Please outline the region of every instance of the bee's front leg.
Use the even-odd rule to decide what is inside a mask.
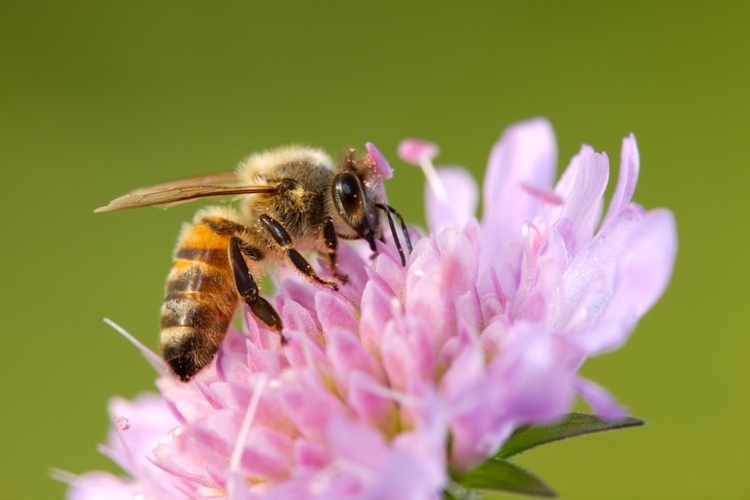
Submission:
[[[297,269],[307,278],[311,281],[332,289],[333,290],[338,290],[338,285],[334,282],[325,280],[320,277],[309,263],[294,247],[290,236],[284,228],[279,222],[264,213],[259,219],[264,229],[268,232],[279,247],[286,252],[287,256]]]
[[[322,233],[329,262],[329,268],[334,277],[343,284],[347,284],[348,276],[338,272],[338,256],[337,252],[338,246],[338,239],[333,222],[332,217],[326,217],[323,224]]]

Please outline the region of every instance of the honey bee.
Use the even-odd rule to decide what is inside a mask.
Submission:
[[[331,274],[341,284],[346,284],[347,276],[338,270],[338,239],[364,239],[376,253],[375,239],[382,239],[380,212],[385,213],[403,266],[406,261],[393,218],[398,218],[408,251],[413,250],[402,215],[382,200],[375,160],[368,155],[358,156],[355,149],[348,149],[337,162],[321,150],[293,145],[251,155],[234,171],[184,179],[135,190],[94,211],[102,212],[154,205],[169,205],[206,197],[241,195],[240,211],[227,206],[211,206],[197,211],[192,224],[184,224],[174,255],[173,267],[167,278],[165,299],[161,309],[160,344],[163,358],[182,381],[188,381],[213,359],[224,337],[240,299],[246,303],[256,318],[270,329],[277,331],[285,343],[281,317],[270,303],[260,295],[256,280],[266,263],[285,260],[291,263],[301,275],[316,285],[338,291],[338,283],[321,278],[300,252],[316,252],[326,257]]]

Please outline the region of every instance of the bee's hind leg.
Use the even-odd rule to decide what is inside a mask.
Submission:
[[[243,247],[247,246],[238,237],[232,237],[230,241],[229,250],[229,260],[233,275],[237,291],[242,299],[250,308],[254,315],[268,327],[280,333],[283,327],[282,321],[279,315],[270,303],[265,299],[259,295],[259,290],[257,285],[249,270],[243,254]],[[286,340],[282,334],[282,343]]]
[[[286,252],[287,256],[297,269],[309,280],[337,291],[339,286],[336,283],[322,279],[315,271],[309,263],[294,247],[290,236],[280,223],[264,213],[259,219],[263,227],[272,237],[275,242]]]

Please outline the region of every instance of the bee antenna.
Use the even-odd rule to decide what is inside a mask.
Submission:
[[[409,253],[412,253],[412,246],[405,222],[400,213],[392,207],[388,205],[379,203],[374,205],[379,209],[383,210],[387,217],[391,231],[403,265],[404,267],[406,264],[406,258],[398,236],[394,222],[391,214],[395,215],[399,220]]]

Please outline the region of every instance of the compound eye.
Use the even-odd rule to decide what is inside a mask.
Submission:
[[[355,221],[361,218],[364,208],[364,201],[362,192],[359,181],[353,173],[345,172],[337,175],[334,180],[333,185],[333,194],[339,213],[350,225]]]

